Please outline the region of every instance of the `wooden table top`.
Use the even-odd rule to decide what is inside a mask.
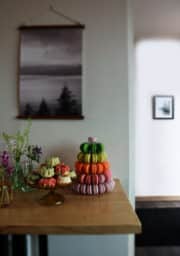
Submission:
[[[115,180],[116,184],[114,191],[100,196],[85,196],[74,194],[68,189],[64,190],[65,200],[64,204],[57,206],[41,206],[38,200],[48,191],[36,191],[25,193],[21,192],[15,194],[13,203],[7,208],[0,208],[0,234],[80,234],[118,234],[141,233],[141,225],[126,196],[120,184],[119,180]]]

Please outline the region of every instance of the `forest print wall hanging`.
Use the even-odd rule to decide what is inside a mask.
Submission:
[[[19,118],[31,118],[44,119],[48,118],[67,119],[83,119],[82,108],[82,36],[83,26],[79,25],[80,26],[45,26],[23,27],[19,28],[20,34],[19,74],[18,96]]]

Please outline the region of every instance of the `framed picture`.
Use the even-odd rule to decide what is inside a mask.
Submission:
[[[158,95],[153,97],[153,119],[174,119],[174,96],[164,95]]]
[[[18,91],[18,118],[55,119],[83,119],[82,108],[82,33],[84,26],[80,25],[76,26],[70,26],[43,26],[21,27],[19,29],[20,34],[19,57]]]

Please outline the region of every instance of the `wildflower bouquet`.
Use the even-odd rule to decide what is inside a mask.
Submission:
[[[30,145],[29,142],[29,137],[31,125],[31,124],[30,120],[27,125],[23,131],[19,131],[14,135],[10,135],[6,133],[2,133],[2,137],[5,142],[8,151],[4,151],[1,157],[0,167],[3,171],[4,175],[4,177],[8,174],[11,179],[13,190],[24,191],[28,191],[29,189],[27,183],[26,185],[25,177],[28,173],[28,172],[32,170],[34,161],[35,162],[39,162],[42,152],[41,147],[40,147],[36,145]],[[10,165],[9,164],[9,158],[11,158],[12,166]]]

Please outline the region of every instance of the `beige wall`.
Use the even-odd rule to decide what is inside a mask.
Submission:
[[[133,6],[134,20],[134,32],[136,40],[144,38],[157,37],[157,38],[162,37],[178,37],[179,39],[179,29],[180,17],[179,13],[180,7],[180,1],[178,0],[153,0],[149,1],[141,0],[135,0],[133,1],[132,2]]]
[[[112,167],[113,174],[121,179],[124,187],[128,189],[129,172],[128,163],[128,83],[127,56],[127,25],[126,0],[100,0],[96,1],[80,0],[62,0],[53,2],[55,7],[63,13],[80,21],[86,26],[84,33],[84,44],[83,61],[84,65],[83,90],[84,99],[83,105],[85,120],[81,121],[45,120],[39,120],[33,121],[31,136],[31,142],[39,144],[43,147],[45,156],[53,154],[57,154],[61,156],[62,160],[73,166],[80,143],[85,140],[90,135],[97,136],[99,140],[105,143],[106,147]],[[48,10],[50,1],[44,0],[18,0],[14,1],[10,0],[1,0],[0,7],[0,73],[0,131],[6,131],[12,134],[18,128],[23,126],[25,122],[14,119],[17,113],[17,101],[16,96],[18,32],[17,28],[22,24],[31,25],[54,24],[64,24],[68,22],[55,15]],[[115,245],[115,251],[112,255],[121,255],[126,256],[127,252],[127,247],[126,238],[119,237],[114,240],[112,238],[105,243],[101,241],[104,248]],[[104,250],[103,255],[107,255],[108,250]],[[96,255],[101,255],[100,250]],[[79,254],[78,250],[74,254]],[[79,241],[77,237],[76,243]],[[64,250],[67,249],[65,245]]]

